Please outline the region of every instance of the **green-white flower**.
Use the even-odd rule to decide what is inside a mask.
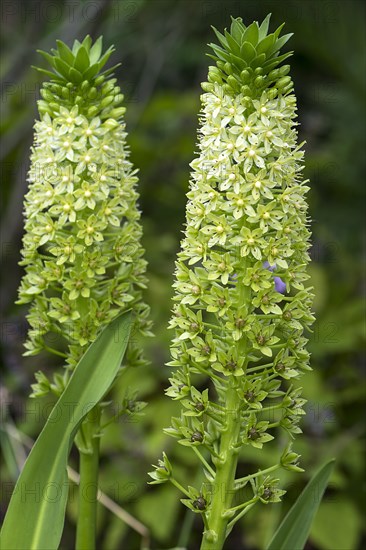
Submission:
[[[25,234],[23,240],[22,261],[25,271],[19,293],[19,303],[31,303],[28,318],[30,326],[26,346],[28,355],[33,355],[47,349],[65,358],[64,376],[56,375],[52,384],[43,374],[37,373],[38,384],[33,385],[34,395],[42,394],[51,389],[57,393],[62,392],[72,369],[103,326],[124,310],[132,308],[136,315],[134,336],[149,333],[148,309],[141,296],[146,283],[145,272],[146,266],[140,241],[141,237],[140,213],[138,209],[137,175],[129,159],[124,119],[123,95],[111,76],[114,68],[101,72],[113,50],[113,46],[103,53],[101,37],[94,44],[88,35],[82,43],[75,41],[72,50],[59,40],[52,55],[41,51],[53,70],[38,69],[51,78],[41,89],[42,99],[37,103],[41,119],[36,121],[29,176],[29,189],[25,199]],[[127,364],[141,364],[143,360],[136,338],[132,338],[126,357]]]
[[[309,240],[306,195],[308,188],[301,175],[303,152],[297,142],[296,102],[288,65],[280,65],[291,53],[280,55],[280,49],[291,35],[279,36],[282,26],[268,35],[269,16],[260,25],[256,22],[247,27],[238,19],[233,20],[230,31],[223,35],[215,31],[221,46],[211,45],[216,65],[209,68],[208,79],[203,88],[199,135],[199,154],[193,161],[187,208],[185,233],[176,265],[175,303],[171,326],[176,331],[171,348],[171,366],[176,367],[167,395],[182,402],[182,417],[172,419],[172,427],[165,431],[192,449],[201,461],[207,480],[200,488],[184,490],[186,505],[203,516],[204,530],[202,548],[219,550],[235,522],[256,503],[278,502],[284,492],[278,488],[278,479],[269,475],[281,466],[298,471],[298,455],[287,446],[282,456],[274,439],[280,427],[290,439],[301,430],[298,426],[304,401],[292,383],[310,366],[304,333],[312,322],[310,289],[306,288]],[[236,480],[236,467],[240,455],[249,445],[260,449],[264,445],[273,445],[274,466],[244,478]],[[234,490],[247,485],[252,487],[252,495],[246,503],[233,505]],[[153,483],[164,482],[169,478],[156,470]]]

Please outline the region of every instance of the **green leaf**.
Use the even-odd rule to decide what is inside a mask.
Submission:
[[[230,50],[236,55],[240,55],[240,46],[236,41],[230,34],[226,29],[225,32],[225,37],[227,41],[229,49]]]
[[[253,59],[250,64],[252,68],[261,67],[265,61],[266,59],[266,55],[263,53]]]
[[[74,66],[75,69],[82,73],[87,70],[90,64],[89,56],[84,46],[81,46],[79,49],[75,59]]]
[[[263,69],[267,72],[268,72],[279,65],[280,64],[286,59],[291,56],[293,52],[291,51],[284,54],[282,55],[274,58],[267,61],[263,65]]]
[[[232,17],[231,16],[232,24],[231,22],[230,32],[235,41],[240,44],[241,43],[243,34],[245,30],[245,27],[240,18],[236,19]]]
[[[54,64],[58,72],[68,81],[69,77],[70,66],[65,62],[61,59],[57,57],[54,58]]]
[[[250,63],[256,56],[256,51],[254,47],[251,43],[246,41],[242,45],[240,51],[241,55],[246,62]]]
[[[74,61],[74,55],[73,55],[71,50],[65,43],[60,40],[56,40],[59,56],[67,63],[71,66],[73,65]]]
[[[74,42],[72,50],[72,52],[76,57],[79,48],[81,47],[81,43],[76,39]]]
[[[108,49],[103,55],[100,59],[98,63],[99,65],[99,69],[102,69],[103,67],[107,62],[110,56],[114,51],[114,47],[112,46],[108,48]]]
[[[69,77],[67,78],[73,82],[78,84],[82,82],[83,78],[83,75],[79,71],[72,67],[69,71]]]
[[[285,23],[282,23],[274,32],[274,33],[276,40],[277,40],[282,30],[282,29],[285,25]]]
[[[52,72],[42,68],[37,67],[32,65],[31,67],[41,73],[59,82],[64,82],[64,80],[57,72],[55,73]]]
[[[91,35],[86,35],[82,43],[82,45],[85,49],[88,54],[89,54],[90,48],[91,48],[92,40],[90,36]]]
[[[32,550],[57,550],[61,538],[68,492],[67,463],[69,452],[77,430],[86,415],[103,397],[114,380],[122,361],[127,345],[131,328],[131,312],[126,312],[115,319],[101,333],[80,360],[66,388],[54,407],[25,464],[14,490],[3,525],[0,537],[0,547],[9,550],[21,550],[25,548]]]
[[[222,46],[226,49],[228,49],[229,48],[228,43],[224,35],[218,31],[215,27],[212,26],[212,28],[215,34]]]
[[[252,24],[248,26],[243,36],[242,40],[250,42],[255,47],[258,41],[259,31],[257,22],[253,22]]]
[[[261,40],[266,37],[268,31],[270,19],[271,17],[271,13],[266,16],[259,28],[259,40]]]
[[[283,36],[276,41],[273,47],[268,50],[268,56],[270,56],[281,49],[293,35],[293,33],[290,33]]]
[[[243,70],[247,65],[246,61],[240,57],[233,55],[235,54],[230,53],[230,63],[234,64],[241,70]]]
[[[334,459],[328,462],[314,475],[287,514],[268,545],[267,550],[303,550],[307,540],[313,519],[318,509],[334,465]]]
[[[260,41],[256,49],[258,54],[267,53],[268,50],[273,47],[274,44],[276,39],[275,38],[274,34],[270,34]]]
[[[89,56],[91,65],[92,65],[98,61],[102,52],[103,38],[104,37],[100,36],[90,50]]]
[[[216,45],[212,43],[208,45],[213,49],[213,50],[219,59],[221,59],[225,61],[230,62],[230,54],[222,48],[221,47]]]
[[[121,65],[121,63],[117,63],[117,64],[108,69],[107,70],[100,73],[100,76],[102,76],[106,77],[112,74],[116,68],[120,67]]]
[[[99,65],[97,62],[96,64],[92,65],[87,69],[83,75],[83,79],[87,80],[91,80],[93,78],[98,74],[99,70]]]
[[[37,54],[38,53],[43,56],[50,65],[54,68],[56,68],[55,62],[55,58],[50,54],[49,53],[42,50],[37,50]]]
[[[18,463],[19,461],[18,457],[24,455],[24,450],[20,442],[10,436],[8,431],[9,427],[13,429],[13,425],[10,419],[7,419],[6,423],[0,423],[0,446],[2,455],[11,478],[14,482],[18,477],[20,472]]]

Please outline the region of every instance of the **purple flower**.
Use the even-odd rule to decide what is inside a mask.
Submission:
[[[271,266],[268,261],[266,261],[263,263],[263,267],[267,269],[272,272],[276,269],[276,264],[274,264]]]
[[[274,276],[274,282],[275,290],[278,292],[282,294],[286,294],[286,284],[280,277],[276,276]],[[268,261],[265,261],[262,266],[272,272],[276,270],[276,264],[270,265]]]
[[[285,294],[286,292],[286,284],[280,277],[276,276],[274,278],[275,287],[276,291],[282,294]]]

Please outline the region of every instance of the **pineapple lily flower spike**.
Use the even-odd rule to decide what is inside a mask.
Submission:
[[[65,366],[63,374],[57,373],[51,382],[42,371],[36,374],[37,383],[33,385],[33,396],[43,395],[51,390],[57,395],[61,394],[74,367],[90,343],[94,341],[98,333],[120,313],[132,308],[135,315],[135,333],[147,333],[149,328],[148,311],[141,294],[146,282],[145,275],[146,264],[140,242],[142,231],[137,203],[136,172],[128,158],[124,116],[123,96],[111,75],[116,66],[101,72],[113,51],[113,47],[102,53],[102,36],[94,44],[88,35],[82,43],[75,40],[72,50],[61,41],[57,41],[57,50],[52,50],[52,55],[41,51],[53,71],[37,68],[51,80],[44,82],[38,104],[40,120],[36,121],[29,176],[29,189],[25,199],[25,234],[23,239],[22,262],[25,272],[19,292],[19,303],[31,303],[28,316],[29,328],[26,355],[34,355],[45,350],[63,358]],[[127,364],[141,364],[143,360],[136,341],[129,344],[126,359]]]
[[[291,440],[300,430],[299,421],[304,413],[301,391],[294,383],[310,366],[305,333],[313,321],[311,288],[306,288],[309,240],[306,195],[308,188],[301,177],[303,153],[297,142],[296,103],[288,65],[280,65],[292,54],[279,52],[291,35],[280,36],[281,27],[268,35],[269,15],[260,26],[256,21],[247,27],[238,19],[233,19],[230,31],[222,34],[214,29],[220,45],[211,44],[215,66],[209,67],[208,82],[203,83],[202,107],[199,134],[199,156],[191,163],[192,171],[187,205],[185,233],[176,265],[175,304],[170,325],[176,331],[171,347],[171,366],[176,368],[166,395],[181,402],[181,416],[174,419],[166,432],[195,453],[207,480],[199,487],[183,487],[174,476],[174,468],[165,453],[150,476],[156,484],[170,481],[183,492],[183,504],[202,517],[204,527],[202,550],[220,550],[234,525],[257,503],[279,502],[283,494],[276,472],[281,468],[300,472],[297,454],[291,450]],[[249,446],[261,449],[265,445],[273,446],[274,465],[238,478],[236,474],[238,461]],[[252,494],[245,502],[238,500],[243,487]],[[278,448],[285,435],[287,440],[279,453]]]
[[[119,315],[132,309],[134,316],[134,335],[149,334],[148,308],[141,295],[146,283],[145,273],[146,265],[140,240],[142,235],[138,206],[137,177],[129,158],[124,119],[123,96],[112,75],[113,68],[101,71],[114,49],[110,47],[103,55],[101,36],[94,44],[88,35],[82,43],[75,41],[72,50],[61,41],[57,41],[57,50],[52,50],[53,55],[41,51],[53,70],[38,69],[52,79],[43,85],[38,105],[40,120],[35,123],[35,135],[29,174],[29,189],[25,199],[25,231],[22,254],[25,271],[19,292],[19,303],[30,303],[27,356],[46,351],[61,357],[64,363],[63,375],[58,371],[51,381],[42,371],[36,374],[37,383],[32,385],[34,398],[50,391],[61,396],[74,369],[90,344],[95,341],[100,332]],[[95,548],[95,543],[99,454],[102,409],[109,403],[92,403],[93,407],[77,431],[75,439],[80,459],[80,482],[76,548]],[[145,363],[135,336],[128,344],[123,363],[125,367]]]

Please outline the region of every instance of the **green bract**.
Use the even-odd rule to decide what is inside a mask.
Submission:
[[[201,461],[208,481],[200,488],[185,490],[184,504],[202,514],[205,528],[202,548],[219,550],[235,522],[257,502],[278,502],[284,492],[277,487],[278,479],[267,475],[281,467],[299,472],[298,457],[287,444],[300,429],[298,425],[305,401],[292,383],[308,368],[309,359],[304,332],[313,321],[310,289],[306,288],[309,240],[306,195],[308,188],[301,175],[303,152],[297,143],[296,102],[288,65],[279,66],[290,54],[279,55],[279,51],[291,35],[279,37],[282,26],[272,34],[268,34],[269,15],[260,26],[256,21],[247,28],[240,19],[233,20],[230,31],[223,35],[215,31],[222,46],[212,45],[216,66],[209,68],[208,81],[202,85],[203,89],[199,136],[199,155],[193,161],[187,208],[185,234],[176,265],[175,303],[171,326],[175,331],[171,349],[172,360],[169,364],[177,369],[167,393],[171,397],[182,401],[182,416],[174,419],[168,433],[193,450]],[[267,444],[273,447],[274,465],[236,481],[236,468],[239,455],[249,445],[259,448]],[[248,484],[252,489],[252,496],[248,501],[232,507],[234,491]],[[282,455],[275,440],[280,428],[288,435]],[[152,474],[156,481],[172,480],[172,476]],[[194,384],[198,375],[202,375],[198,388]]]
[[[70,372],[99,331],[122,311],[132,308],[136,316],[135,329],[138,333],[148,333],[148,308],[142,300],[142,291],[145,287],[145,262],[141,245],[140,213],[137,206],[136,173],[129,159],[123,115],[126,109],[120,106],[124,98],[114,79],[110,77],[112,69],[99,73],[114,49],[110,48],[102,55],[102,37],[93,44],[88,35],[81,44],[76,40],[71,51],[64,43],[57,41],[58,49],[51,55],[41,51],[55,72],[38,69],[52,78],[44,83],[41,92],[43,98],[38,103],[40,118],[35,124],[35,134],[29,174],[29,190],[25,198],[25,234],[23,239],[22,264],[26,269],[19,293],[19,303],[31,303],[28,319],[30,328],[26,345],[28,355],[34,355],[45,349],[66,358],[65,376],[56,375],[52,385],[42,372],[37,375],[38,384],[33,385],[34,395],[43,394],[50,389],[61,394]],[[132,338],[127,351],[127,363],[140,364],[143,360],[136,339]]]

